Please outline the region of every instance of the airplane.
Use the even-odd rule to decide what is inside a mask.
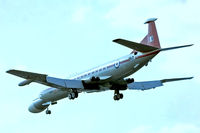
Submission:
[[[85,72],[77,75],[68,79],[64,79],[60,78],[52,77],[45,74],[41,74],[12,69],[7,71],[7,73],[26,79],[17,85],[22,86],[28,85],[33,82],[45,85],[51,87],[42,91],[39,95],[29,107],[28,110],[33,113],[38,113],[46,110],[46,114],[51,114],[51,110],[49,110],[49,106],[52,105],[57,104],[57,101],[63,99],[67,97],[71,100],[78,98],[79,93],[85,92],[88,93],[101,92],[110,90],[114,91],[113,99],[117,101],[123,98],[123,94],[119,91],[130,90],[146,90],[155,88],[161,86],[165,83],[174,81],[187,80],[191,79],[194,77],[175,78],[159,80],[148,81],[140,82],[135,82],[133,78],[125,78],[140,70],[143,66],[147,66],[150,61],[160,52],[175,49],[187,47],[194,45],[192,44],[179,46],[166,48],[161,48],[158,36],[156,27],[155,22],[158,18],[150,18],[143,24],[148,24],[148,32],[147,34],[140,43],[135,42],[119,38],[112,41],[119,44],[132,49],[132,52],[124,56]]]

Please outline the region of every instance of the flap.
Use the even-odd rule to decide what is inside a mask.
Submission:
[[[168,79],[158,80],[152,81],[138,82],[134,82],[127,85],[128,87],[128,89],[135,90],[146,90],[154,88],[161,86],[163,86],[163,83],[171,82],[175,81],[186,80],[192,79],[194,77],[186,77],[184,78],[174,78]]]
[[[128,89],[139,90],[145,90],[155,88],[161,86],[163,86],[162,82],[158,80],[159,81],[154,81],[140,82],[136,82],[129,84],[128,85]]]
[[[84,89],[84,87],[81,80],[71,80],[56,78],[47,76],[46,81],[47,79],[48,84],[49,83],[55,84],[61,86],[65,88],[73,88],[80,89]]]

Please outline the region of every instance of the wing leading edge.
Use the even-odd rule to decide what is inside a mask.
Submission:
[[[146,90],[158,87],[163,86],[163,83],[171,82],[175,81],[186,80],[192,79],[194,77],[187,77],[183,78],[176,78],[166,79],[160,80],[150,81],[138,82],[134,82],[127,85],[128,87],[128,89],[133,90]]]

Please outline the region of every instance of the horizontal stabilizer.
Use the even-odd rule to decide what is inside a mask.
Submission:
[[[169,50],[181,48],[193,46],[193,44],[188,44],[190,45],[185,45],[173,47],[165,48],[161,48],[160,51],[164,51]]]
[[[114,40],[113,41],[113,42],[118,43],[122,45],[137,51],[142,52],[148,52],[153,51],[158,49],[158,48],[147,45],[141,44],[143,43],[138,43],[130,41],[123,39],[116,39]]]
[[[163,86],[163,83],[176,81],[185,80],[191,79],[194,77],[188,77],[184,78],[175,78],[167,79],[159,80],[151,81],[139,82],[135,82],[128,84],[128,89],[133,90],[146,90],[158,87]]]

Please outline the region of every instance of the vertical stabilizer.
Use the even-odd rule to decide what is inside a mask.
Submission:
[[[162,48],[160,46],[160,44],[156,28],[155,23],[155,21],[158,19],[156,18],[151,18],[147,20],[144,24],[148,24],[148,33],[141,42],[143,44],[158,48]]]

